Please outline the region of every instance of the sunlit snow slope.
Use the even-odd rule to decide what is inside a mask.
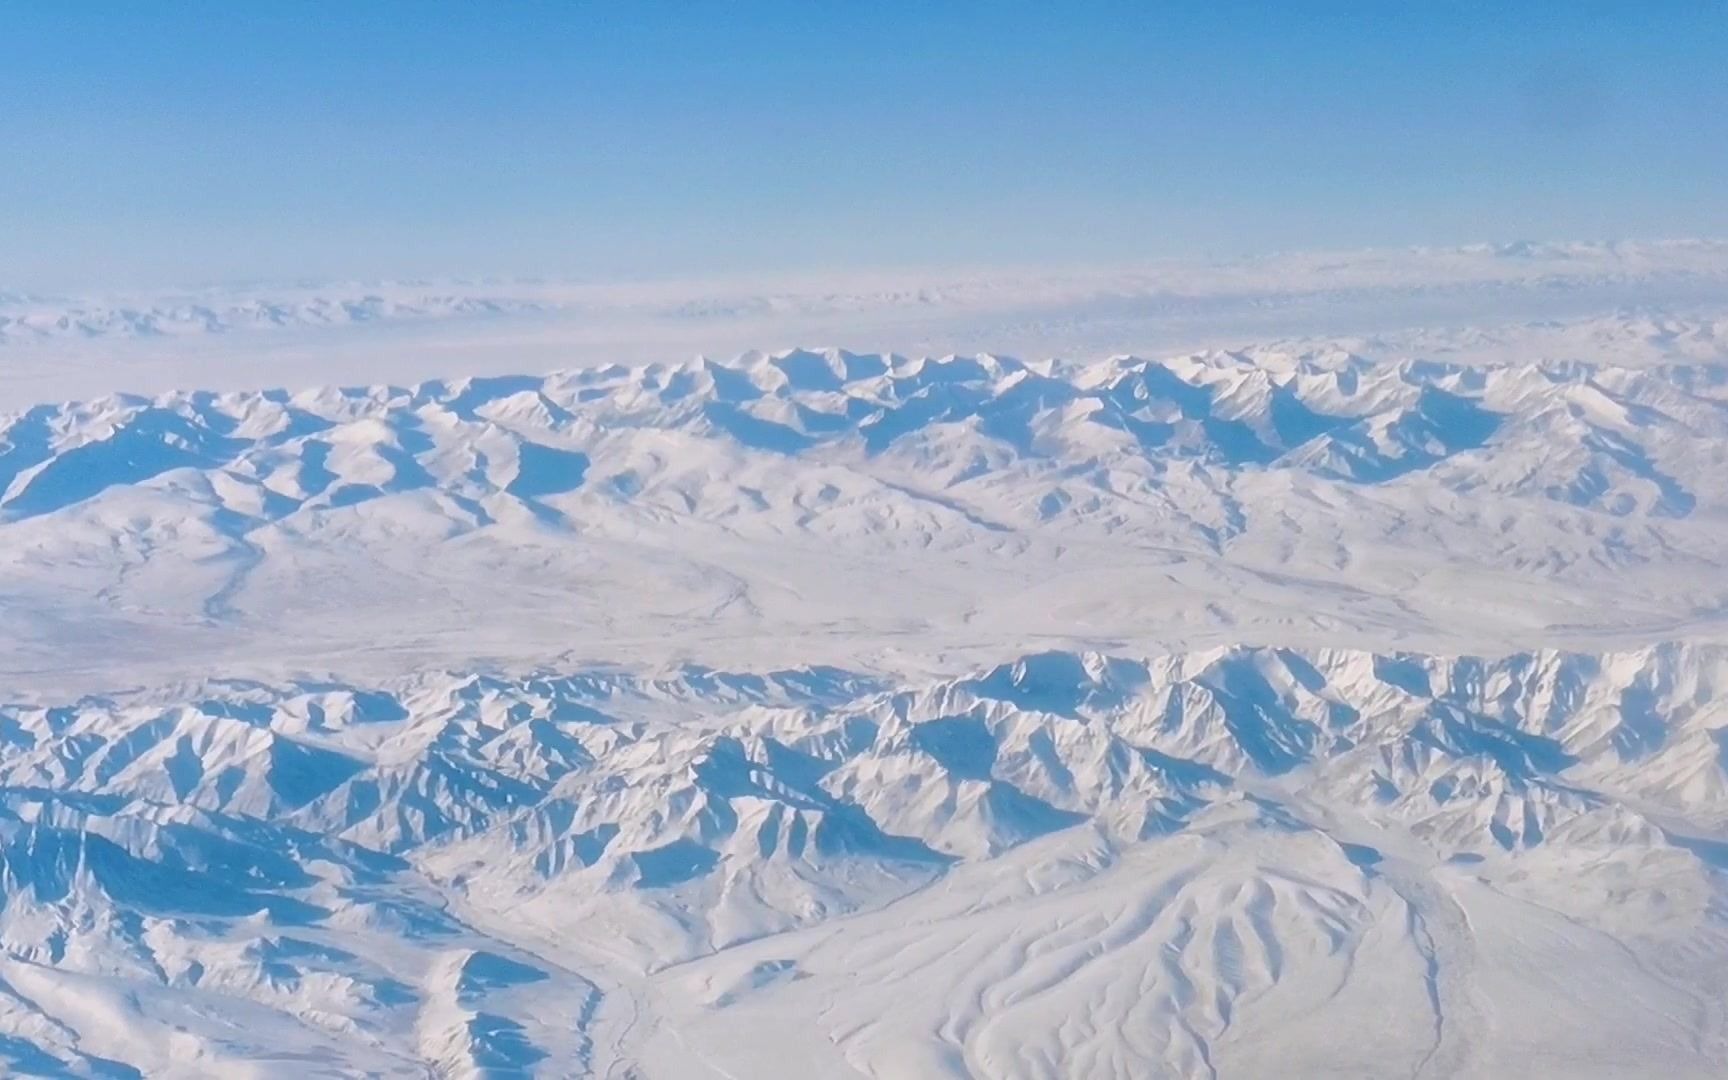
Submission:
[[[1265,349],[1077,364],[815,352],[367,388],[126,396],[34,407],[0,425],[0,1072],[36,1076],[884,1077],[1718,1076],[1728,1052],[1728,367],[1376,362],[1337,348]]]

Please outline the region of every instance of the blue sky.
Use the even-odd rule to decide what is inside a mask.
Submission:
[[[1074,264],[1337,246],[1728,234],[1728,6],[1721,2],[1521,3],[697,3],[23,3],[0,1],[0,287],[59,288],[306,276],[541,274],[605,279],[918,264]]]

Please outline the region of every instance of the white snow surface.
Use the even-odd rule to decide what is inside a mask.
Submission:
[[[207,388],[10,401],[0,427],[0,1075],[108,1077],[1545,1077],[1720,1077],[1728,1043],[1728,384],[1718,245],[1537,245],[1231,266],[1191,286],[1237,316],[1273,301],[1334,318],[1346,307],[1288,282],[1333,273],[1341,290],[1508,307],[1465,330],[1398,317],[1329,336],[1064,360],[799,350],[667,363],[573,361],[559,373],[439,377],[430,358],[370,385],[259,389],[270,348],[245,346]],[[307,299],[253,334],[236,314],[10,323],[0,361],[57,380],[155,378],[141,343],[262,342],[314,318],[395,326],[519,325],[575,303],[562,285],[533,296],[402,287],[357,310]],[[1012,288],[931,300],[956,335]],[[1665,302],[1603,312],[1591,292],[1648,288]],[[1117,322],[1088,307],[1085,336],[1142,322],[1147,285]]]

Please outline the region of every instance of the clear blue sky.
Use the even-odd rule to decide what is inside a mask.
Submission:
[[[864,3],[623,3],[61,2],[0,0],[0,286],[55,288],[320,275],[564,274],[597,278],[909,264],[1105,262],[1297,248],[1512,239],[1728,234],[1728,4],[1722,0],[1460,3]]]

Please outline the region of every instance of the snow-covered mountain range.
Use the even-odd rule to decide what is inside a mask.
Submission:
[[[0,419],[0,1066],[22,1076],[875,1076],[1716,1076],[1728,1054],[1728,367],[1715,363],[1378,361],[1336,346],[1290,346],[1074,363],[812,351],[351,388],[116,395],[19,411]]]
[[[377,687],[213,681],[170,700],[134,696],[0,709],[4,735],[0,1018],[14,1068],[75,1075],[313,1075],[621,1075],[1256,1075],[1276,1066],[1309,1075],[1485,1075],[1564,1062],[1570,1075],[1713,1075],[1726,1047],[1719,833],[1728,822],[1728,652],[1670,645],[1616,654],[1528,653],[1485,660],[1343,650],[1225,649],[1148,659],[1047,651],[959,679],[910,684],[826,667],[745,674],[690,667],[647,677],[593,670],[514,679],[436,673]]]
[[[1558,646],[1592,648],[1722,632],[1728,609],[1722,470],[1728,459],[1728,369],[1698,365],[1641,370],[1586,365],[1474,367],[1372,363],[1342,352],[1213,354],[1063,367],[982,356],[921,360],[832,350],[399,387],[125,397],[33,409],[0,422],[0,631],[11,644],[3,668],[16,687],[80,691],[203,674],[369,677],[418,664],[697,659],[718,666],[774,666],[790,633],[804,661],[933,673],[993,662],[1032,643],[1145,652],[1221,643],[1335,643],[1465,651]]]

